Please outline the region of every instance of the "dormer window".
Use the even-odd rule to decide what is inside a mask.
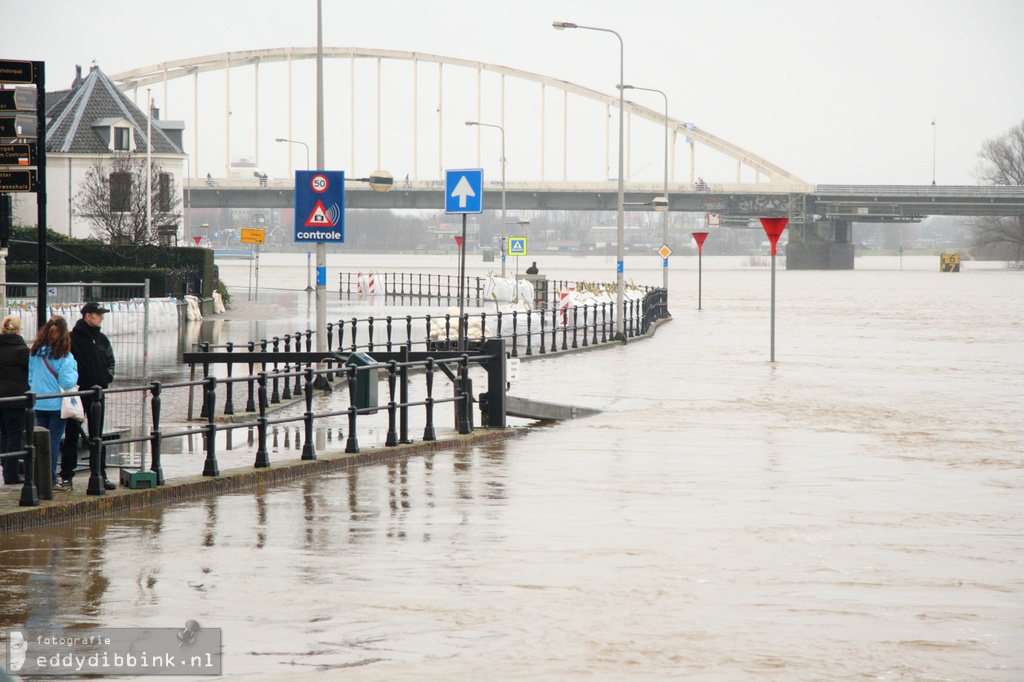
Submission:
[[[131,151],[132,147],[131,140],[132,136],[131,128],[118,126],[113,128],[113,151]]]

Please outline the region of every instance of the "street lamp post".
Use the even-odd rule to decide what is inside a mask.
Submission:
[[[275,138],[275,141],[279,143],[284,142],[286,143],[297,144],[304,146],[306,154],[306,168],[307,172],[310,168],[309,163],[309,147],[307,143],[301,141],[293,140],[285,138]]]
[[[934,115],[931,123],[933,134],[933,164],[932,185],[935,186],[936,184],[936,119]]]
[[[476,126],[496,128],[501,132],[501,226],[501,232],[502,240],[500,245],[501,257],[501,276],[505,279],[506,273],[506,243],[505,220],[506,216],[505,159],[505,135],[503,127],[499,125],[472,121],[466,121],[465,126]]]
[[[617,285],[616,298],[616,339],[625,341],[623,312],[624,284],[624,90],[620,87],[619,107],[618,174],[617,225],[617,274],[616,281]],[[580,29],[611,33],[618,38],[620,45],[620,75],[617,85],[621,87],[624,83],[624,44],[621,36],[614,30],[603,28],[579,25],[568,22],[553,22],[553,26],[556,30],[575,29]]]
[[[663,212],[663,242],[667,247],[669,222],[668,203],[668,186],[669,144],[668,101],[667,94],[661,90],[652,88],[647,88],[623,84],[622,89],[630,89],[642,91],[655,92],[661,94],[665,101],[665,110],[664,123],[665,133],[664,156],[664,202],[655,203],[654,210]],[[663,274],[663,288],[668,291],[668,272],[667,265],[668,261],[667,257],[664,261]]]

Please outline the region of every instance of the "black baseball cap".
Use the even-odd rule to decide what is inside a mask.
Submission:
[[[88,302],[82,306],[81,313],[83,316],[89,313],[95,313],[104,314],[110,311],[108,309],[104,308],[97,303],[93,302]]]

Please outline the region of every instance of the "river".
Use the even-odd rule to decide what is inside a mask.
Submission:
[[[770,363],[770,270],[740,258],[704,258],[700,311],[697,307],[697,258],[673,258],[670,274],[670,320],[651,338],[608,349],[523,363],[512,394],[598,408],[598,416],[533,428],[523,437],[249,491],[0,539],[0,626],[111,627],[181,627],[188,619],[223,632],[224,677],[235,680],[558,679],[819,680],[1022,680],[1024,671],[1024,271],[965,261],[961,273],[940,273],[938,258],[858,258],[854,272],[777,271],[775,361]],[[455,271],[455,257],[330,255],[329,288],[341,269],[410,272]],[[613,259],[542,256],[538,264],[550,277],[614,280]],[[306,284],[306,257],[269,254],[261,258],[261,285],[300,291]],[[237,297],[247,297],[248,262],[224,262],[220,273]],[[659,286],[661,260],[627,265],[627,278]],[[246,322],[219,331],[248,341]],[[499,265],[473,263],[470,275]],[[358,303],[385,312],[381,300]]]

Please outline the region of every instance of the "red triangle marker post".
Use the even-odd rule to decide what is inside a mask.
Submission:
[[[693,232],[691,233],[697,244],[698,248],[698,310],[701,310],[702,282],[702,247],[708,235],[708,232]]]
[[[759,218],[771,245],[771,311],[770,334],[770,361],[775,362],[775,282],[777,243],[788,223],[788,218]]]

